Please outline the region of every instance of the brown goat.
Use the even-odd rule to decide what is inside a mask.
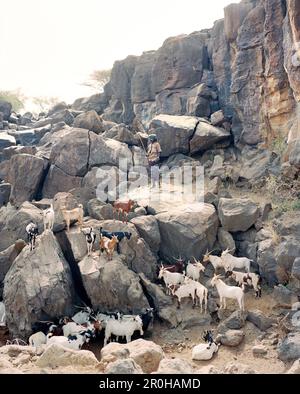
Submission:
[[[115,213],[118,213],[118,220],[119,218],[119,213],[121,213],[121,218],[123,223],[125,220],[123,219],[126,219],[126,223],[127,221],[128,213],[131,211],[135,203],[133,200],[128,200],[127,202],[115,201],[113,205],[114,219],[115,217]]]
[[[105,250],[106,253],[108,257],[108,260],[112,260],[112,258],[115,248],[119,241],[118,240],[117,236],[113,236],[111,239],[104,237],[100,237],[100,244],[99,242],[100,248],[100,253]]]

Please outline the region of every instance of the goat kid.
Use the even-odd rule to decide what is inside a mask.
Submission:
[[[115,236],[113,236],[112,239],[107,238],[105,237],[101,237],[100,240],[100,255],[101,253],[101,252],[105,251],[108,257],[108,260],[112,260],[112,259],[116,245],[118,244],[118,238]]]
[[[234,271],[227,271],[225,276],[226,278],[230,277],[240,286],[242,286],[246,284],[253,287],[255,291],[255,295],[257,299],[261,297],[261,276],[255,273],[246,273]]]
[[[220,309],[226,309],[226,298],[232,299],[236,299],[239,305],[240,310],[244,312],[244,287],[242,288],[234,286],[230,286],[226,285],[220,278],[222,277],[219,275],[214,275],[214,276],[211,281],[211,285],[216,287],[220,298],[220,305],[221,303]]]
[[[36,238],[38,234],[38,227],[35,223],[31,222],[26,226],[25,230],[27,234],[28,242],[30,246],[30,250],[32,251],[35,247]]]
[[[53,206],[53,204],[51,204],[49,208],[43,211],[43,217],[44,227],[44,231],[46,231],[48,229],[52,231],[53,231],[54,222],[55,218],[55,214]]]
[[[111,232],[104,230],[103,229],[101,226],[99,231],[100,233],[100,237],[105,237],[111,239],[112,239],[113,236],[116,236],[118,239],[117,249],[117,253],[120,254],[120,248],[119,243],[125,238],[127,238],[129,240],[131,239],[132,233],[130,232],[120,232],[122,231]]]

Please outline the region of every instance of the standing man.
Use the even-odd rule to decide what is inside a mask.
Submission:
[[[152,179],[151,187],[156,187],[154,186],[159,185],[159,165],[160,159],[161,147],[159,143],[155,134],[150,134],[148,138],[148,147],[147,154],[149,166],[151,173],[151,181]]]

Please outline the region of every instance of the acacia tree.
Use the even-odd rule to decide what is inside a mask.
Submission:
[[[24,103],[26,99],[25,95],[22,93],[21,89],[17,89],[15,90],[10,91],[8,90],[0,91],[0,100],[3,100],[9,102],[12,106],[13,111],[18,112],[22,109],[24,108]]]
[[[105,85],[110,79],[111,73],[111,69],[106,69],[102,70],[96,70],[91,73],[88,80],[82,83],[83,86],[86,86],[94,89],[98,91],[103,89]]]

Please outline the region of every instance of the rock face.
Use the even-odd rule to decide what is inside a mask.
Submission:
[[[13,156],[10,160],[10,166],[8,176],[8,181],[12,186],[11,194],[10,199],[13,204],[18,205],[26,201],[30,201],[37,196],[41,182],[43,178],[45,167],[45,163],[43,159],[27,154],[18,154]]]
[[[174,256],[177,257],[180,255],[188,259],[191,256],[198,258],[205,253],[207,249],[211,250],[216,238],[218,226],[218,218],[214,207],[209,204],[192,204],[190,205],[179,207],[173,210],[171,209],[167,212],[156,215],[159,226],[161,237],[161,246],[160,251],[162,255],[170,259]]]
[[[248,322],[249,321],[255,325],[262,331],[264,331],[271,327],[273,323],[273,320],[264,315],[261,311],[257,310],[251,310],[253,311],[249,311],[247,318]]]
[[[233,347],[240,345],[240,344],[243,340],[245,335],[243,331],[241,330],[228,330],[221,334],[220,334],[216,337],[216,341],[218,341],[223,345]]]
[[[186,361],[179,358],[169,359],[165,358],[160,362],[158,370],[157,369],[156,374],[193,374],[194,372],[192,366]]]
[[[48,231],[37,239],[36,248],[31,252],[29,247],[24,248],[13,264],[5,278],[4,289],[4,301],[6,309],[7,324],[10,331],[15,337],[26,338],[31,332],[31,325],[38,320],[43,320],[72,313],[73,305],[73,288],[71,275],[69,267],[53,234]],[[21,287],[17,284],[22,283]]]
[[[155,217],[148,215],[150,216],[142,216],[131,219],[131,223],[133,223],[137,229],[139,234],[146,242],[154,253],[157,253],[160,247],[161,238],[158,223]]]
[[[259,211],[258,207],[255,203],[248,199],[236,199],[238,198],[231,199],[225,198],[221,198],[219,201],[218,210],[221,223],[224,229],[231,232],[246,231],[254,224],[257,219],[259,215]]]
[[[84,286],[93,306],[94,310],[99,309],[104,312],[108,312],[116,310],[125,313],[139,313],[149,307],[148,301],[144,295],[137,275],[126,267],[123,260],[119,257],[114,257],[112,261],[107,261],[107,258],[102,255],[99,261],[99,256],[95,257],[85,257],[79,264],[81,274]]]
[[[3,100],[0,100],[0,113],[2,113],[3,117],[4,120],[8,120],[11,114],[12,109],[12,105],[8,102]]]

